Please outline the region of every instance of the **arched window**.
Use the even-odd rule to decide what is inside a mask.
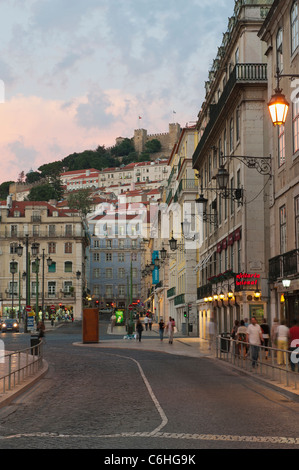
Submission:
[[[297,0],[293,3],[291,10],[291,18],[290,16],[291,24],[291,54],[293,54],[295,50],[298,46],[298,7]]]

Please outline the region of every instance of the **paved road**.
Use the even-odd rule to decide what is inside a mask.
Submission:
[[[49,372],[37,385],[16,399],[8,406],[0,409],[0,449],[121,449],[257,449],[299,448],[299,434],[298,429],[299,403],[292,401],[282,394],[269,389],[207,357],[196,358],[163,354],[159,352],[74,346],[81,338],[81,331],[77,325],[68,324],[46,336],[45,357],[49,364]],[[28,335],[10,335],[7,341],[13,349],[23,345],[28,339]]]

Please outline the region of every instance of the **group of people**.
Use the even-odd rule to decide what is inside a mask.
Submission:
[[[234,345],[235,353],[245,358],[248,353],[248,349],[250,349],[250,355],[252,363],[252,367],[255,368],[257,364],[260,348],[262,345],[265,352],[265,359],[268,359],[270,340],[272,347],[277,349],[277,361],[278,365],[283,365],[287,364],[287,351],[291,352],[291,358],[290,362],[292,370],[295,371],[295,365],[299,363],[297,352],[293,352],[299,347],[299,324],[297,320],[294,320],[292,328],[288,328],[284,319],[279,323],[275,317],[271,330],[265,318],[259,326],[255,316],[253,316],[249,325],[247,319],[240,321],[236,320],[230,335],[235,341]]]
[[[175,320],[171,317],[169,317],[169,321],[165,324],[162,318],[160,320],[158,326],[159,324],[159,332],[160,340],[163,341],[164,335],[164,331],[168,332],[169,344],[173,344],[173,338],[174,334],[176,331]],[[143,329],[144,331],[143,325],[140,319],[138,319],[136,323],[136,326],[137,338],[140,343],[142,336]],[[147,326],[151,331],[151,325],[152,325],[151,321],[145,322],[147,321],[145,321],[147,317],[145,317],[144,322],[146,330],[148,329]],[[150,320],[149,316],[148,319]]]

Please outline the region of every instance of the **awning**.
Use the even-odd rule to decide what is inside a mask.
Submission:
[[[215,252],[216,251],[212,251],[195,266],[194,271],[196,272],[200,269],[201,269],[206,265],[208,261],[212,256]]]

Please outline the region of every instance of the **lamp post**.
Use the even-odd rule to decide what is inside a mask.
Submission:
[[[17,263],[13,258],[10,264],[10,271],[12,275],[12,310],[12,319],[14,315],[14,280],[14,275],[16,274],[17,270]]]

